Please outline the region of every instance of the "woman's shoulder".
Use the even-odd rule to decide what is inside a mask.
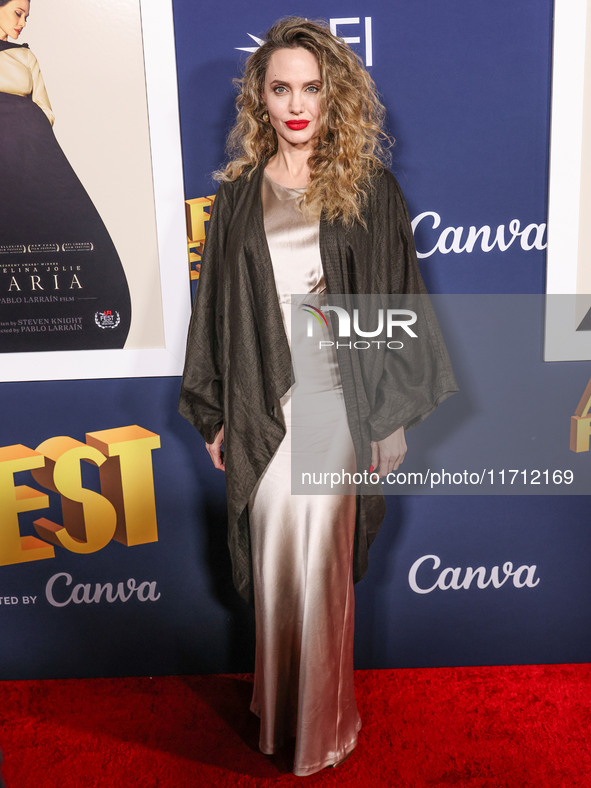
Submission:
[[[12,49],[11,52],[15,54],[22,62],[26,63],[30,66],[38,63],[37,59],[35,55],[31,49],[30,49],[28,44],[25,43],[17,45],[17,48]]]
[[[233,201],[236,189],[236,180],[232,181],[228,180],[223,180],[218,183],[217,191],[215,195],[216,201]]]
[[[218,210],[224,209],[231,212],[233,211],[245,187],[249,182],[244,172],[233,180],[220,180],[215,196],[215,201],[218,206]]]
[[[28,43],[17,44],[18,49],[17,51],[27,58],[34,60],[37,60],[33,52],[30,48]]]
[[[405,211],[406,202],[401,188],[397,179],[389,169],[382,164],[376,170],[371,179],[371,187],[369,195],[369,202],[367,207],[369,214],[380,221],[385,214],[391,216],[401,210]]]
[[[241,172],[232,183],[233,183],[235,189],[239,189],[243,188],[248,184],[257,180],[259,176],[262,176],[264,170],[267,162],[267,159],[256,163],[245,166]]]
[[[36,59],[29,47],[28,43],[19,44],[15,42],[0,41],[0,51],[5,51],[10,53],[11,55],[16,56],[22,59]]]
[[[219,185],[217,194],[231,200],[235,200],[245,192],[247,192],[252,188],[256,189],[264,170],[264,162],[253,166],[245,167],[240,174],[232,180],[222,180]]]
[[[398,194],[402,194],[402,191],[398,182],[398,181],[391,171],[384,165],[380,164],[376,169],[371,181],[374,190],[380,193],[391,192]]]

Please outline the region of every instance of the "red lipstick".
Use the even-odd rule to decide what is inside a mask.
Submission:
[[[309,123],[309,120],[292,120],[285,123],[290,129],[295,130],[301,130],[306,128]]]

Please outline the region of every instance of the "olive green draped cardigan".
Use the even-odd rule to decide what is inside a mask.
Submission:
[[[279,400],[292,386],[291,352],[283,325],[263,222],[261,183],[265,161],[254,170],[220,186],[211,213],[194,308],[190,325],[179,409],[210,444],[223,424],[228,510],[228,540],[232,561],[234,583],[239,593],[250,602],[253,598],[252,570],[247,501],[286,432]],[[421,352],[421,363],[400,366],[400,354],[384,352],[367,364],[349,352],[337,354],[348,420],[356,451],[358,469],[369,469],[371,458],[370,440],[381,440],[402,425],[407,429],[419,423],[446,397],[457,390],[449,359],[433,313],[427,315],[428,341]],[[356,294],[426,293],[418,267],[412,232],[404,198],[394,176],[385,169],[376,177],[364,213],[366,228],[357,223],[350,229],[337,222],[320,221],[320,251],[328,294]],[[353,572],[355,582],[361,579],[368,568],[368,550],[385,516],[384,495],[358,493]]]

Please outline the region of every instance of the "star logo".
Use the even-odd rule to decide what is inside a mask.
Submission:
[[[259,38],[251,33],[246,34],[254,41],[256,42],[257,46],[253,47],[235,47],[235,49],[246,52],[253,53],[264,43],[264,39]]]

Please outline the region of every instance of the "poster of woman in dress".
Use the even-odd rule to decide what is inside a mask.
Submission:
[[[0,185],[0,354],[74,350],[123,349],[127,350],[165,348],[162,272],[157,230],[141,9],[141,0],[85,0],[53,0],[52,4],[11,0],[0,9],[0,83],[1,180]],[[13,25],[12,11],[21,11]]]

